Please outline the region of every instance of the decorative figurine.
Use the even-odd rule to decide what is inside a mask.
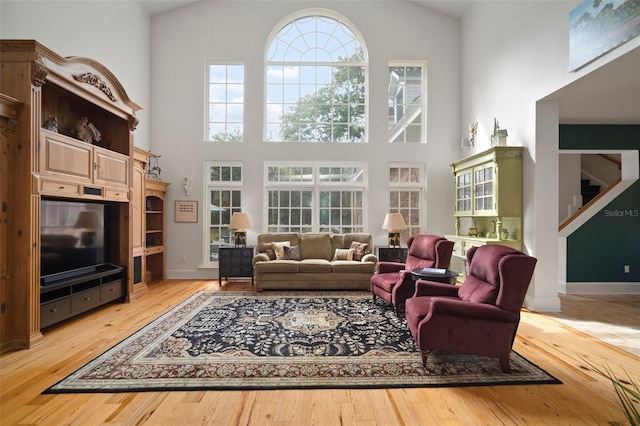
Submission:
[[[101,134],[98,130],[93,124],[89,122],[87,117],[83,117],[79,120],[78,120],[75,126],[75,131],[77,138],[85,142],[90,143],[99,142],[101,139]]]
[[[57,117],[53,116],[50,115],[48,119],[45,122],[43,126],[44,129],[57,133],[58,133],[58,121]]]

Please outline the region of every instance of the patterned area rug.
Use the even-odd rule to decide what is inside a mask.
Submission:
[[[434,352],[430,355],[427,369],[422,366],[419,352],[403,319],[398,319],[389,306],[372,302],[370,294],[365,292],[273,292],[199,292],[48,389],[44,393],[125,392],[184,390],[230,390],[297,388],[369,388],[471,386],[562,383],[515,352],[511,356],[512,374],[501,373],[498,359]]]

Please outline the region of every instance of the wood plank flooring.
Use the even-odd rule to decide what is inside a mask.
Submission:
[[[197,290],[219,290],[217,281],[169,280],[151,285],[150,291],[130,303],[110,305],[44,330],[44,343],[29,350],[6,353],[0,356],[0,424],[5,425],[95,425],[102,424],[125,425],[429,425],[437,424],[458,425],[558,425],[603,425],[627,424],[611,384],[589,369],[587,361],[599,366],[607,365],[619,373],[623,368],[640,381],[640,358],[572,327],[552,315],[524,312],[514,349],[564,382],[562,385],[509,386],[426,389],[314,390],[156,392],[103,394],[72,394],[40,395],[43,390],[165,312]],[[610,322],[628,325],[628,318],[637,318],[640,301],[620,304],[588,297],[574,302],[574,310],[585,309],[606,316]],[[223,283],[222,291],[251,289],[250,284],[245,282]]]

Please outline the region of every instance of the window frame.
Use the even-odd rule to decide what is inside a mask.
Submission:
[[[427,65],[426,61],[393,60],[389,61],[388,70],[389,85],[387,89],[388,97],[391,90],[391,80],[390,78],[391,68],[395,68],[402,67],[406,68],[411,67],[421,67],[421,86],[420,95],[421,101],[420,124],[420,134],[419,141],[407,141],[407,134],[406,129],[399,134],[404,136],[402,141],[396,141],[395,138],[391,138],[390,127],[392,127],[391,122],[388,123],[387,140],[388,143],[427,143]],[[403,102],[403,106],[410,105]],[[391,114],[387,114],[389,118]],[[397,120],[394,124],[398,124]]]
[[[211,222],[211,208],[212,204],[211,195],[211,191],[240,191],[240,206],[233,206],[229,216],[229,221],[234,211],[243,211],[244,165],[242,162],[234,161],[205,161],[204,166],[204,188],[202,214],[203,212],[203,235],[205,235],[204,242],[203,255],[205,267],[217,267],[218,261],[212,258],[212,249],[215,247],[233,245],[232,234],[229,229],[228,235],[229,241],[219,240],[215,241],[211,241],[211,230],[213,226],[223,228],[225,227],[222,223],[213,225]],[[232,169],[228,172],[231,180],[214,180],[210,179],[212,167],[228,167]],[[233,168],[240,167],[240,180],[233,180]],[[228,229],[228,222],[226,227]]]
[[[400,231],[401,244],[406,244],[407,239],[411,236],[423,233],[423,218],[426,211],[426,167],[424,163],[414,163],[390,162],[388,166],[388,203],[389,207],[388,211],[392,213],[401,213],[407,225],[407,229]],[[409,191],[418,191],[419,197],[417,211],[417,216],[420,223],[412,225],[410,220],[402,210],[401,206],[391,206],[392,192],[406,192]],[[391,181],[391,168],[401,169],[406,168],[411,169],[416,168],[420,170],[420,176],[417,182],[405,181]],[[410,205],[408,208],[410,215],[412,210],[417,210]]]
[[[223,142],[243,142],[245,138],[245,114],[246,67],[243,61],[237,60],[213,59],[205,59],[205,72],[204,127],[204,141],[214,143]],[[227,81],[224,83],[226,88],[224,101],[217,104],[224,105],[225,113],[225,121],[210,121],[211,115],[211,87],[212,83],[210,77],[210,67],[215,65],[226,66],[228,71],[228,67],[233,66],[242,66],[242,83],[230,83]],[[225,129],[224,135],[229,135],[228,128],[230,124],[235,124],[240,126],[240,139],[229,138],[218,140],[211,138],[210,127],[212,123],[224,123]],[[242,85],[242,103],[228,101],[229,84]],[[240,122],[233,122],[228,121],[228,115],[229,105],[239,105],[242,112],[242,118]]]
[[[327,225],[320,225],[320,192],[325,191],[356,191],[362,193],[362,223],[354,226],[362,230],[352,232],[364,232],[367,226],[367,217],[368,207],[367,203],[368,181],[368,163],[358,161],[354,162],[340,161],[265,161],[264,166],[264,188],[265,211],[263,216],[265,232],[291,232],[280,229],[273,229],[279,227],[292,227],[287,225],[273,225],[269,224],[270,197],[271,191],[309,191],[311,195],[311,224],[305,232],[330,232],[319,230]],[[269,167],[311,167],[312,173],[311,179],[307,181],[298,180],[292,181],[269,181]],[[324,181],[320,179],[320,170],[325,167],[344,168],[354,168],[361,176],[357,182],[341,181]],[[339,225],[340,229],[348,226]]]
[[[317,143],[367,143],[369,139],[369,124],[368,120],[369,114],[369,62],[367,50],[363,35],[352,22],[343,16],[330,10],[316,8],[299,11],[288,16],[275,26],[267,40],[265,47],[264,75],[263,124],[263,142],[272,143],[302,143],[306,142]],[[284,97],[280,103],[269,101],[270,85],[269,76],[269,66],[282,66],[284,71],[288,65],[297,67],[314,66],[316,72],[319,67],[351,66],[363,68],[363,103],[362,128],[363,136],[361,140],[337,140],[334,136],[335,124],[332,120],[324,124],[331,126],[331,140],[302,140],[299,133],[297,140],[288,140],[282,135],[278,138],[273,138],[270,134],[272,126],[279,125],[281,134],[285,121],[271,121],[271,109],[277,109],[281,117],[287,105],[295,105],[299,103],[287,103]],[[281,32],[298,20],[311,17],[325,17],[335,21],[346,28],[354,37],[362,51],[363,62],[307,61],[301,59],[297,61],[281,60],[271,60],[270,53]],[[305,85],[300,79],[297,84],[299,94],[304,92]],[[337,124],[351,127],[359,122],[353,121]],[[286,86],[283,78],[282,86],[283,93]],[[298,125],[304,125],[305,121],[299,121]],[[318,129],[325,128],[319,125]],[[301,99],[301,94],[297,99]]]

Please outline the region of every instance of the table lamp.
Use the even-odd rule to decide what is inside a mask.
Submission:
[[[407,228],[402,216],[400,213],[387,213],[383,222],[382,229],[385,229],[389,230],[388,237],[388,246],[391,248],[400,248],[400,234],[399,230],[402,230]]]
[[[229,226],[230,229],[235,229],[235,235],[234,239],[236,247],[246,246],[246,233],[245,228],[249,228],[252,226],[250,218],[247,212],[235,212],[232,216]]]

